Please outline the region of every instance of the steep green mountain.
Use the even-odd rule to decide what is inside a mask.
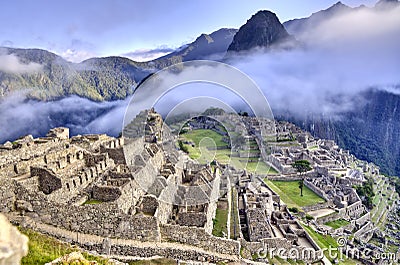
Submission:
[[[296,119],[287,115],[280,118],[285,118],[293,121],[316,136],[320,138],[334,139],[341,147],[349,150],[356,156],[363,160],[373,162],[381,167],[381,171],[387,174],[400,176],[400,96],[388,92],[376,90],[371,90],[359,96],[367,101],[363,106],[353,111],[342,114],[340,119],[329,119],[318,117],[308,117],[302,120]]]
[[[277,118],[290,121],[310,132],[316,137],[324,139],[332,139],[336,141],[340,147],[348,150],[358,158],[374,163],[380,166],[382,172],[387,174],[400,176],[400,96],[392,93],[378,90],[371,90],[359,96],[367,103],[352,111],[341,114],[339,118],[331,119],[322,116],[310,115],[305,118],[299,118],[289,113],[281,114],[275,113]]]
[[[76,95],[97,101],[121,99],[125,98],[133,92],[133,87],[141,80],[151,72],[143,68],[143,64],[134,62],[126,58],[115,57],[101,58],[94,58],[78,64],[72,63],[53,53],[44,50],[34,49],[22,49],[2,48],[2,56],[12,55],[17,57],[21,65],[35,64],[40,66],[38,70],[34,71],[18,72],[18,69],[11,71],[0,71],[0,95],[6,95],[11,92],[26,89],[28,90],[28,97],[43,100],[47,100],[72,95]]]
[[[356,110],[342,114],[342,118],[338,120],[330,120],[312,117],[302,120],[296,120],[297,124],[310,131],[317,137],[334,139],[343,148],[348,149],[358,157],[367,161],[371,161],[380,166],[383,172],[392,175],[400,175],[400,117],[399,113],[400,95],[386,92],[379,90],[371,89],[371,90],[359,96],[368,102]],[[283,23],[288,32],[303,41],[309,33],[318,28],[318,26],[340,14],[349,14],[357,11],[361,9],[368,9],[364,6],[352,8],[339,2],[327,9],[317,12],[306,18],[291,20]],[[394,8],[399,7],[400,3],[398,0],[381,0],[369,10],[379,12]],[[285,117],[293,120],[295,117]]]
[[[84,82],[90,84],[90,86],[94,88],[101,97],[106,100],[123,99],[132,94],[137,84],[155,70],[149,68],[147,64],[135,62],[127,58],[121,57],[107,57],[105,58],[91,58],[75,66],[77,72]]]
[[[29,98],[44,100],[49,100],[70,95],[76,95],[97,101],[123,99],[132,94],[137,84],[152,72],[180,62],[199,59],[222,59],[237,30],[224,28],[209,34],[202,34],[195,41],[168,55],[149,62],[136,62],[124,57],[91,58],[80,63],[72,63],[53,53],[38,49],[26,49],[0,48],[0,56],[15,56],[22,66],[33,64],[40,66],[38,70],[21,72],[16,69],[9,71],[0,68],[0,98],[14,91],[27,89]]]
[[[400,175],[400,96],[390,93],[382,91],[370,91],[363,96],[369,100],[367,104],[357,111],[346,113],[343,119],[333,122],[336,133],[335,138],[341,146],[343,146],[350,150],[357,156],[368,161],[372,161],[380,166],[383,172],[392,175]]]

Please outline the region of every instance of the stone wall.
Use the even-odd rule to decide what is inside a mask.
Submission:
[[[356,220],[355,223],[358,227],[360,227],[369,221],[371,221],[371,216],[370,212],[367,212],[367,213]]]
[[[124,143],[124,139],[122,138],[116,138],[118,139],[113,139],[105,143],[100,146],[100,152],[103,153],[108,153],[109,157],[114,160],[116,164],[124,164],[126,163],[125,158],[123,147]]]
[[[334,205],[332,201],[328,201],[328,202],[313,204],[315,205],[303,206],[302,209],[306,212],[315,211],[317,210],[330,208],[334,208],[335,205]]]
[[[363,241],[368,242],[372,237],[373,236],[373,232],[374,226],[372,222],[367,222],[366,224],[357,231],[354,234],[354,238],[356,238]]]
[[[40,167],[31,167],[30,172],[31,170],[31,176],[33,177],[38,176],[38,178],[39,190],[43,192],[45,194],[49,194],[56,190],[61,189],[62,187],[61,179],[56,176],[53,172],[48,169]]]
[[[0,207],[0,212],[7,213],[13,211],[15,207],[16,196],[15,195],[15,181],[12,180],[8,178],[2,177],[0,177],[0,202],[1,200]]]
[[[296,174],[291,174],[293,175],[272,175],[268,176],[268,180],[285,181],[299,181],[303,178],[301,176]]]
[[[344,208],[340,209],[339,208],[339,212],[341,213],[341,215],[347,218],[356,219],[360,217],[365,211],[365,207],[360,200]]]
[[[329,199],[325,193],[311,182],[307,180],[304,180],[304,185],[306,186],[318,195],[323,198],[327,201],[329,201]]]
[[[342,214],[338,212],[333,212],[335,213],[332,213],[328,215],[317,218],[317,220],[316,220],[318,224],[323,224],[327,222],[335,221],[339,219],[343,218],[343,216]]]
[[[145,191],[140,187],[136,181],[137,180],[132,180],[130,181],[121,187],[120,192],[121,190],[121,195],[115,202],[119,209],[123,211],[123,212],[128,214],[129,210],[133,210],[133,207],[137,204],[140,199],[145,193]]]
[[[206,232],[211,234],[211,233],[213,229],[213,219],[215,218],[217,206],[217,202],[219,193],[220,183],[220,173],[215,173],[216,177],[215,178],[212,182],[212,190],[210,196],[210,201],[207,208],[206,217],[207,221],[205,226],[205,230]]]
[[[127,259],[157,258],[161,256],[172,259],[216,263],[221,261],[226,262],[239,260],[238,255],[229,255],[208,251],[195,246],[189,246],[176,243],[171,243],[167,242],[154,244],[154,242],[142,242],[131,240],[116,239],[91,235],[77,232],[73,232],[60,228],[36,222],[29,218],[26,217],[21,220],[13,220],[22,226],[33,229],[42,233],[79,246],[86,250],[105,255],[109,257],[114,257],[119,258],[123,256]]]
[[[17,199],[26,201],[31,203],[33,209],[33,213],[27,213],[31,216],[41,222],[75,232],[79,232],[89,234],[107,237],[112,237],[124,239],[132,239],[144,241],[160,241],[160,234],[158,224],[156,217],[150,216],[136,216],[125,214],[113,203],[105,203],[79,206],[69,205],[68,206],[60,204],[48,202],[43,194],[30,192],[23,187],[18,185],[16,189],[16,195]]]
[[[141,212],[146,213],[144,214],[154,215],[159,205],[157,198],[153,195],[146,195],[142,197],[142,202],[141,200],[140,208]]]
[[[216,237],[209,234],[202,228],[182,226],[176,225],[164,224],[160,226],[161,234],[161,240],[165,242],[178,242],[178,243],[194,245],[203,249],[219,253],[231,255],[239,255],[240,248],[240,244],[238,241]]]
[[[102,201],[106,202],[109,201],[113,201],[119,198],[121,194],[119,187],[111,186],[97,186],[97,185],[92,188],[92,193],[91,195],[93,199]]]

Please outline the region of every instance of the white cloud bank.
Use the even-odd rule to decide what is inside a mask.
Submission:
[[[20,59],[14,54],[0,54],[0,71],[13,74],[17,74],[32,73],[41,71],[42,67],[40,64],[32,62],[26,64],[20,61]]]

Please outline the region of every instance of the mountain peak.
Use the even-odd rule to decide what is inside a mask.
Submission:
[[[338,1],[338,2],[328,8],[324,10],[319,11],[322,12],[334,12],[342,10],[348,10],[352,8],[344,4],[340,1]]]
[[[287,32],[279,20],[275,13],[267,10],[262,10],[253,15],[239,30],[236,34],[231,44],[228,49],[228,51],[238,51],[249,50],[253,48],[260,47],[268,48],[275,44],[281,43],[293,38],[287,33]]]
[[[284,25],[287,31],[295,36],[301,35],[303,33],[310,30],[314,29],[324,21],[325,21],[340,13],[340,14],[344,14],[352,11],[353,9],[340,1],[326,9],[313,13],[310,17],[290,20],[285,22]]]

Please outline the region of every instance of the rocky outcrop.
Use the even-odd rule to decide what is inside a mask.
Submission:
[[[19,232],[17,228],[11,225],[11,224],[3,214],[0,214],[0,265],[19,264],[22,257],[28,254],[28,238],[24,235]]]
[[[223,28],[209,34],[202,34],[193,42],[172,53],[160,58],[154,60],[153,62],[159,65],[165,65],[163,66],[171,65],[173,61],[178,61],[178,62],[194,60],[207,59],[212,59],[217,60],[222,58],[225,54],[234,37],[238,30],[237,29]]]
[[[239,30],[234,37],[234,38],[228,49],[231,52],[235,52],[244,51],[259,47],[264,48],[270,48],[273,46],[278,46],[290,42],[294,40],[294,38],[288,34],[284,27],[280,22],[276,14],[270,11],[260,11],[251,17]]]

